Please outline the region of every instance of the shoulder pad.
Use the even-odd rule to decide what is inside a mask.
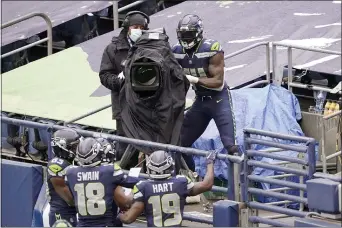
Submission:
[[[116,163],[114,163],[113,169],[114,167],[113,176],[119,176],[124,174],[120,166]]]
[[[62,174],[61,172],[67,168],[67,167],[71,165],[71,164],[63,159],[59,158],[55,158],[50,160],[47,166],[49,174],[53,176],[61,176],[58,174]]]
[[[183,175],[176,175],[177,180],[178,179],[182,179],[186,180],[187,177]]]
[[[145,180],[142,180],[138,181],[136,185],[140,185],[144,183],[142,182],[145,182]]]
[[[206,47],[206,48],[210,50],[207,51],[217,52],[222,51],[222,47],[220,43],[218,41],[211,39],[205,39],[203,43]]]
[[[182,50],[182,47],[179,42],[177,43],[176,44],[172,46],[172,50],[173,52]]]
[[[133,190],[133,194],[136,194],[137,192],[141,192],[145,185],[144,186],[144,181],[139,181],[135,186],[134,184]]]
[[[139,192],[139,190],[135,184],[132,191],[134,195],[135,194],[138,192]]]
[[[48,171],[49,175],[54,176],[58,176],[58,172],[59,174],[63,169],[62,167],[56,164],[52,164],[48,166]]]
[[[121,170],[121,167],[116,163],[114,163],[114,170],[116,171]]]
[[[192,182],[192,180],[188,177],[184,175],[177,175],[176,178],[179,179],[180,179],[188,184]]]

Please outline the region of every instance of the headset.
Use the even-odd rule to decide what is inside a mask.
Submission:
[[[140,11],[132,11],[127,13],[124,20],[122,24],[122,27],[127,28],[129,27],[129,23],[130,19],[129,21],[131,15],[138,14],[142,15],[147,21],[144,26],[147,31],[148,27],[149,22],[150,24],[150,19],[148,15]]]

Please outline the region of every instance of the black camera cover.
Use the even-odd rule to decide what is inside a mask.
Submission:
[[[184,112],[186,101],[186,94],[189,88],[189,83],[184,76],[183,69],[178,63],[173,54],[168,40],[168,36],[163,31],[162,33],[150,31],[145,31],[129,51],[124,70],[125,78],[125,83],[120,92],[120,105],[122,112],[121,114],[123,129],[127,137],[144,140],[175,145],[180,145],[180,132],[184,117]],[[141,63],[146,63],[146,69],[154,68],[150,71],[159,76],[158,83],[158,87],[154,87],[147,96],[142,95],[141,90],[134,90],[134,83],[132,79],[134,72],[130,71],[140,72],[135,66],[141,67]],[[134,146],[139,150],[148,153],[152,153],[156,149],[139,146]]]

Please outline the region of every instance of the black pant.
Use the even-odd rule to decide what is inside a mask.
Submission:
[[[127,143],[117,142],[116,147],[116,159],[117,161],[121,160],[122,157],[125,152],[128,145]],[[135,150],[133,155],[130,161],[125,168],[131,168],[137,165],[138,163],[139,150]],[[125,135],[122,126],[122,121],[119,119],[117,119],[116,122],[116,127],[117,135],[120,136],[125,137]]]
[[[128,144],[120,142],[117,142],[116,145],[116,160],[121,160],[122,157],[128,145]],[[122,126],[122,121],[119,119],[117,119],[116,122],[116,134],[119,136],[125,136]]]

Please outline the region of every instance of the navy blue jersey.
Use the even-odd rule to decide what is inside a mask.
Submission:
[[[224,53],[223,49],[218,41],[210,39],[202,39],[202,40],[193,54],[189,55],[183,47],[178,43],[172,47],[173,52],[178,62],[183,68],[185,74],[191,75],[197,77],[213,77],[209,73],[209,66],[210,58],[219,53]],[[217,92],[199,85],[195,85],[193,88],[197,94],[201,94],[206,95],[211,92]],[[222,88],[217,89],[222,91],[223,85]]]
[[[114,191],[117,185],[125,186],[127,176],[123,172],[119,166],[115,164],[108,164],[92,167],[70,166],[66,172],[66,180],[73,196],[78,214],[78,226],[103,226],[101,227],[109,226],[113,226],[113,216],[116,216],[113,206],[114,204],[113,199]]]
[[[76,215],[76,210],[74,206],[70,206],[58,195],[53,186],[50,180],[52,178],[62,178],[64,179],[66,172],[67,166],[68,168],[71,164],[67,161],[63,159],[55,157],[48,162],[47,169],[48,167],[47,183],[48,187],[47,188],[47,194],[49,201],[50,207],[50,211],[54,213],[64,214],[71,215]]]
[[[186,197],[188,196],[188,192],[195,184],[188,178],[179,174],[178,176],[162,180],[146,180],[138,182],[136,186],[133,187],[134,199],[135,201],[139,201],[144,203],[145,207],[144,211],[147,219],[147,227],[164,227],[172,226],[174,227],[181,226],[182,220]]]

